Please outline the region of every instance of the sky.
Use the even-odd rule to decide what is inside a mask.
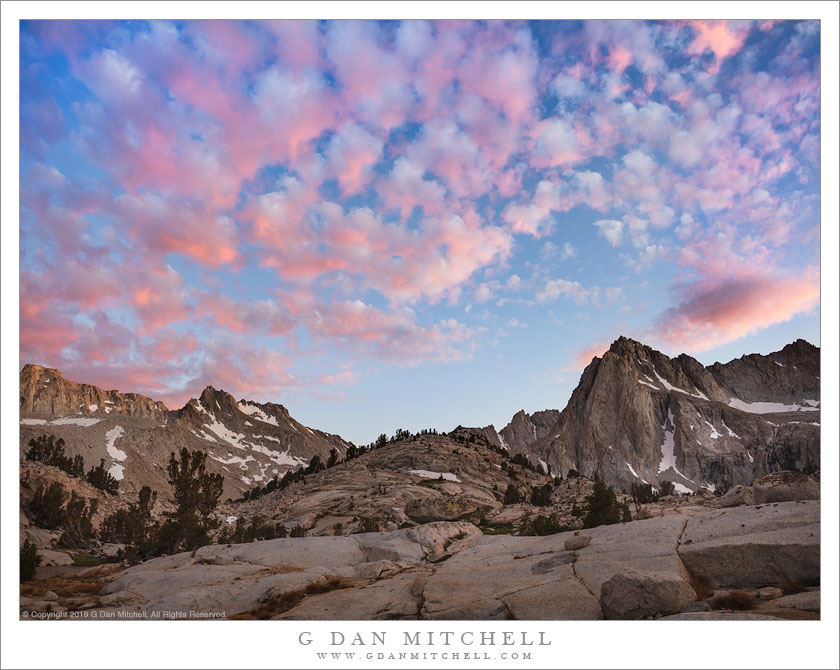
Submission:
[[[57,367],[70,380],[149,395],[175,409],[210,385],[253,400],[280,402],[304,423],[364,444],[394,429],[494,424],[500,429],[516,411],[564,407],[586,364],[622,334],[674,355],[685,351],[705,364],[778,349],[799,337],[820,345],[820,30],[818,21],[241,22],[227,21],[139,22],[23,21],[20,28],[20,362]]]

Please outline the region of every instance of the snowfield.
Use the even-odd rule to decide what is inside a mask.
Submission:
[[[446,472],[445,473],[423,470],[410,470],[409,473],[428,479],[438,479],[442,478],[447,481],[460,482],[461,480],[457,476],[452,473]]]

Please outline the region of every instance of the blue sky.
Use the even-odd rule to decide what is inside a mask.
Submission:
[[[705,363],[778,349],[799,336],[819,345],[820,22],[771,21],[365,22],[27,22],[21,23],[21,360],[60,368],[69,379],[150,395],[175,408],[209,384],[255,400],[283,402],[300,421],[363,443],[393,429],[505,423],[517,409],[563,408],[586,363],[622,334],[673,354],[687,352]]]

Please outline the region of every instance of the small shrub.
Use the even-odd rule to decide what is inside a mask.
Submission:
[[[571,510],[571,515],[577,518],[578,518],[582,517],[584,513],[582,509],[576,504],[574,504]]]
[[[544,536],[551,535],[566,531],[568,528],[557,519],[556,514],[553,513],[548,516],[540,515],[529,522],[526,532],[524,534],[529,535]]]
[[[666,480],[661,480],[659,483],[659,495],[662,497],[673,495],[675,491],[675,487],[672,481]]]
[[[532,505],[544,507],[550,505],[550,500],[552,489],[553,488],[551,483],[547,483],[541,486],[535,487],[531,491],[530,501]]]
[[[693,576],[689,579],[689,583],[695,591],[698,600],[706,600],[710,598],[714,595],[714,590],[711,581],[706,577],[702,575],[698,576]]]
[[[635,504],[638,505],[651,503],[658,500],[659,496],[650,484],[638,483],[634,483],[631,488],[631,494]]]
[[[35,576],[38,566],[42,563],[42,558],[38,555],[36,545],[27,538],[20,550],[20,582],[30,581]]]
[[[578,471],[574,469],[570,469],[567,475],[567,479],[575,479],[580,477],[580,475]]]
[[[306,529],[302,526],[298,524],[294,526],[289,534],[289,537],[294,538],[300,538],[305,537],[306,533]]]
[[[258,619],[268,619],[293,608],[299,604],[305,597],[329,592],[334,590],[346,588],[351,585],[347,579],[337,576],[331,576],[322,581],[311,583],[304,587],[296,590],[287,592],[269,599],[250,612],[251,617]],[[251,618],[246,616],[237,616],[234,618]]]

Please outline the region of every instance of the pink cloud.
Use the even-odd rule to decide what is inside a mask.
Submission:
[[[125,193],[114,199],[113,214],[120,220],[123,228],[142,251],[156,254],[179,253],[209,267],[217,267],[234,262],[238,256],[236,228],[232,220],[206,206],[150,193],[135,195]]]
[[[662,314],[655,328],[655,335],[673,347],[703,351],[730,342],[775,324],[790,320],[793,316],[817,308],[820,300],[819,272],[815,267],[797,276],[771,275],[748,271],[735,277],[711,278],[678,287],[679,303]]]
[[[701,55],[708,50],[715,54],[715,61],[711,68],[714,73],[718,71],[722,61],[740,50],[749,32],[749,25],[735,26],[726,21],[693,21],[689,23],[694,31],[694,37],[686,50],[691,54]]]

